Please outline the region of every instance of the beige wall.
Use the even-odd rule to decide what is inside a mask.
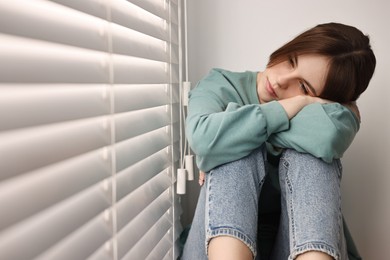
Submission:
[[[286,41],[300,32],[319,23],[334,21],[354,25],[371,36],[373,48],[377,58],[377,69],[369,88],[358,102],[362,116],[361,130],[343,159],[344,166],[343,189],[343,201],[344,213],[361,254],[366,259],[385,260],[390,254],[390,173],[390,133],[389,128],[390,114],[389,89],[387,77],[390,70],[390,52],[386,49],[390,47],[389,18],[390,2],[386,0],[346,0],[342,1],[336,0],[319,1],[303,0],[287,1],[275,0],[271,1],[251,0],[188,0],[189,75],[192,82],[196,82],[208,72],[211,67],[219,67],[238,71],[247,70],[262,70],[270,53]],[[189,223],[197,194],[197,185],[193,183],[188,187],[189,193],[183,199],[185,209],[184,222]]]

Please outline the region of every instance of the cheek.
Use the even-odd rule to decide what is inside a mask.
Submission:
[[[293,97],[300,95],[304,95],[303,94],[300,90],[300,89],[293,87],[289,87],[291,88],[285,89],[282,93],[281,92],[279,96],[281,99],[285,99]]]

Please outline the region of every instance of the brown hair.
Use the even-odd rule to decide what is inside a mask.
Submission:
[[[267,67],[271,67],[281,62],[300,55],[307,54],[317,54],[325,56],[329,58],[329,71],[325,82],[325,86],[323,91],[319,97],[342,103],[356,100],[366,89],[371,79],[375,69],[376,63],[376,58],[371,48],[368,36],[364,35],[361,31],[354,27],[337,23],[327,23],[318,25],[304,32],[271,54]]]

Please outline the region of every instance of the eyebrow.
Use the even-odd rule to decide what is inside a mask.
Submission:
[[[307,85],[310,90],[316,97],[318,96],[315,89],[308,81],[304,80],[303,80],[306,85]],[[296,66],[298,66],[298,57],[296,54],[293,58],[294,61]]]

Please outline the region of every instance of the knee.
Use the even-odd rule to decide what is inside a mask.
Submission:
[[[230,171],[236,172],[237,175],[239,171],[244,173],[251,172],[256,172],[263,171],[266,153],[266,149],[262,146],[257,149],[253,151],[248,155],[242,158],[222,165],[212,170],[212,172],[232,172]]]
[[[315,163],[313,164],[322,163],[327,163],[322,160],[308,153],[302,153],[292,149],[287,149],[285,150],[284,150],[281,158],[291,163],[297,162]]]
[[[305,166],[315,165],[317,168],[318,166],[325,167],[341,167],[341,164],[339,159],[335,159],[330,163],[326,162],[320,158],[318,158],[308,153],[302,153],[292,149],[286,149],[283,153],[281,157],[282,160],[287,162],[290,164],[298,164],[298,165],[302,164]]]
[[[281,159],[281,167],[283,167],[285,171],[283,172],[302,174],[302,172],[311,173],[306,175],[306,177],[320,175],[324,177],[333,177],[337,176],[341,178],[342,171],[342,167],[341,163],[339,159],[334,160],[330,163],[328,163],[319,158],[307,153],[301,153],[291,149],[286,149],[283,153]]]

